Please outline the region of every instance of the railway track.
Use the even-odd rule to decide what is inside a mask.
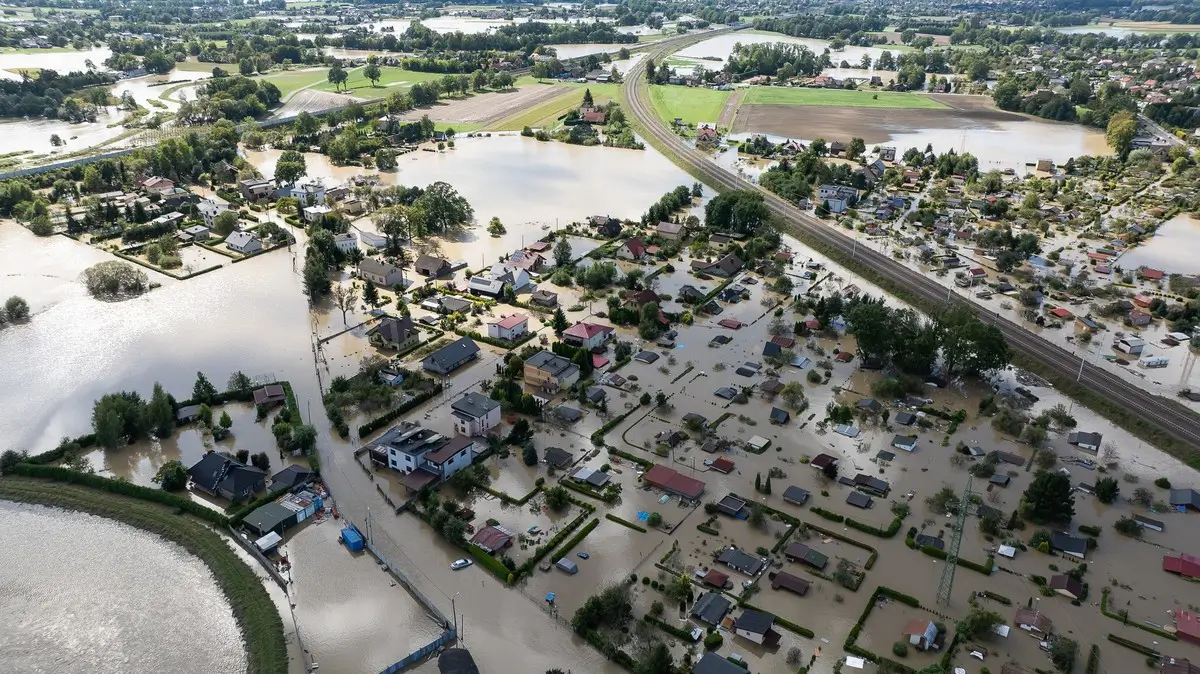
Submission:
[[[824,223],[777,196],[715,165],[708,157],[689,146],[661,123],[648,99],[648,88],[644,82],[645,62],[643,58],[625,76],[625,92],[631,114],[651,137],[691,173],[720,190],[754,190],[763,194],[767,205],[785,231],[799,238],[817,242],[838,252],[843,258],[866,266],[876,274],[899,287],[906,288],[929,306],[952,304],[970,309],[983,321],[996,326],[1001,331],[1011,348],[1048,372],[1054,372],[1073,381],[1078,376],[1078,385],[1113,404],[1133,412],[1156,425],[1194,451],[1200,449],[1200,415],[1176,402],[1151,393],[1108,371],[1088,364],[1067,350],[1040,338],[1013,322],[952,294],[942,285],[870,248],[856,245],[854,240],[839,233]],[[646,57],[658,61],[685,43],[681,40],[653,51]]]

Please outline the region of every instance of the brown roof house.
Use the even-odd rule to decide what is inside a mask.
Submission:
[[[1056,592],[1073,600],[1079,600],[1083,595],[1084,590],[1082,583],[1074,578],[1065,574],[1057,574],[1052,576],[1049,582],[1049,587]]]
[[[369,340],[373,345],[403,351],[417,345],[420,340],[420,333],[416,328],[412,319],[408,316],[400,317],[386,316],[367,332]]]
[[[451,271],[451,265],[447,260],[429,255],[421,255],[414,264],[414,268],[416,272],[428,277],[433,278],[439,277],[448,273]]]
[[[1053,626],[1052,621],[1046,616],[1035,610],[1021,608],[1016,611],[1014,618],[1015,624],[1021,629],[1031,633],[1031,634],[1040,638],[1047,636],[1052,632]]]
[[[253,393],[255,405],[270,405],[281,404],[286,401],[286,394],[283,385],[279,384],[271,384],[255,390]]]
[[[912,619],[907,622],[902,634],[908,639],[908,643],[919,650],[925,650],[936,649],[936,639],[938,631],[935,623],[927,619]]]

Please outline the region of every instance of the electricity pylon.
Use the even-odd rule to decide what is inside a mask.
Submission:
[[[959,505],[956,521],[953,530],[948,553],[945,562],[945,566],[939,586],[937,596],[937,604],[949,605],[965,522],[971,498],[974,494],[972,491],[973,477],[968,475],[968,481]]]

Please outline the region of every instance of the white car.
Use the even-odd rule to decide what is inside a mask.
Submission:
[[[452,570],[459,570],[467,568],[473,564],[472,560],[466,558],[455,560],[451,565]]]

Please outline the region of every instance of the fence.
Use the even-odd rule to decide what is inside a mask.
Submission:
[[[450,629],[451,622],[438,607],[416,588],[406,575],[399,571],[375,546],[372,540],[370,528],[364,529],[360,528],[347,518],[343,517],[346,523],[361,531],[366,532],[366,548],[377,560],[385,566],[407,591],[419,601],[426,609],[444,628]]]
[[[411,653],[401,660],[382,670],[381,674],[392,674],[420,661],[444,647],[454,642],[457,638],[457,632],[452,628],[442,633],[439,637],[425,646]]]

